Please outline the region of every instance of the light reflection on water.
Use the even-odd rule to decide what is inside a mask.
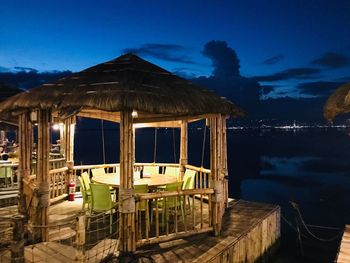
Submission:
[[[282,209],[282,215],[295,225],[296,212],[288,202],[292,201],[298,204],[306,223],[316,225],[341,227],[350,221],[350,139],[346,130],[309,130],[297,133],[273,132],[261,134],[253,131],[236,134],[231,134],[233,142],[230,146],[236,149],[236,155],[242,155],[231,160],[232,167],[231,172],[231,190],[237,197],[248,200],[279,204]],[[334,259],[337,247],[337,243],[325,243],[303,240],[304,257],[299,256],[300,250],[297,244],[296,234],[282,221],[282,244],[279,255],[274,262],[330,262]],[[328,237],[335,235],[338,231],[317,232],[319,236]]]

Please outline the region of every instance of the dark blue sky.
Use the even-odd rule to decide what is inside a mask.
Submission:
[[[208,41],[215,40],[226,41],[229,47],[235,50],[240,61],[240,71],[242,76],[257,77],[262,85],[278,86],[278,92],[274,91],[269,95],[276,96],[284,94],[299,95],[294,89],[298,84],[324,82],[338,82],[349,80],[350,50],[350,1],[344,0],[315,1],[309,0],[204,1],[143,1],[87,1],[36,1],[0,0],[0,67],[10,68],[15,66],[30,67],[40,70],[67,70],[78,71],[90,66],[116,57],[128,50],[135,51],[144,58],[169,70],[195,76],[209,76],[212,71],[211,60],[202,54],[203,47]]]

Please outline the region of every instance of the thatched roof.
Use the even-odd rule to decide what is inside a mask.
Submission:
[[[326,119],[330,121],[334,119],[337,115],[344,113],[349,113],[350,111],[350,82],[339,87],[328,99],[324,106],[323,112]]]
[[[227,114],[233,116],[240,116],[244,114],[242,110],[227,100],[218,96],[212,92],[200,87],[132,54],[125,54],[115,59],[92,67],[58,80],[52,83],[43,85],[12,97],[0,104],[0,112],[4,113],[8,112],[17,113],[27,110],[44,109],[50,108],[58,112],[61,117],[76,113],[85,109],[90,110],[99,110],[105,112],[119,112],[123,110],[134,110],[151,114],[157,114],[169,116],[191,116],[204,114],[217,113]]]
[[[0,101],[2,101],[6,99],[19,93],[23,92],[23,90],[13,87],[11,87],[5,84],[0,83]],[[17,118],[14,116],[8,116],[5,118],[1,118],[0,121],[0,130],[11,130],[16,129],[17,123]]]
[[[4,84],[0,83],[0,101],[5,100],[7,98],[19,93],[23,91],[23,90],[16,88],[8,86]]]

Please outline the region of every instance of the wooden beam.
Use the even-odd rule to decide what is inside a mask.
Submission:
[[[172,128],[180,128],[181,126],[181,121],[163,121],[165,122],[161,122],[145,123],[140,123],[134,124],[134,127],[137,128]]]
[[[202,115],[185,115],[169,116],[165,116],[145,117],[143,118],[139,117],[135,119],[134,118],[134,123],[147,123],[158,122],[171,121],[182,120],[186,120],[190,122],[197,121],[201,119],[208,118],[212,116],[217,116],[213,114],[204,114]]]
[[[100,119],[109,121],[114,122],[120,122],[120,112],[110,112],[101,110],[91,109],[82,109],[77,115],[77,116],[89,118]]]

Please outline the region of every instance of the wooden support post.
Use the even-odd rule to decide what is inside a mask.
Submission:
[[[84,212],[83,211],[78,215],[77,219],[76,232],[77,233],[76,238],[76,243],[77,247],[76,252],[76,261],[79,262],[85,262],[85,235],[86,235],[85,231],[85,227],[86,217]]]
[[[74,116],[66,119],[65,118],[64,125],[64,129],[61,144],[61,151],[64,156],[65,157],[67,162],[75,161],[74,160],[74,139],[75,131],[76,117]]]
[[[0,133],[0,142],[2,142],[6,140],[6,134],[5,130],[1,130]]]
[[[123,111],[120,115],[120,176],[119,199],[119,210],[120,214],[119,227],[119,232],[121,245],[120,248],[122,253],[133,252],[136,250],[136,237],[135,214],[135,202],[133,184],[133,168],[134,164],[133,141],[133,120],[131,111]]]
[[[38,134],[37,157],[37,196],[38,206],[36,209],[36,213],[37,217],[34,223],[35,225],[39,225],[41,231],[37,231],[34,238],[38,238],[44,241],[48,241],[48,213],[50,202],[50,188],[49,165],[49,155],[51,144],[50,139],[51,117],[51,110],[38,110]]]
[[[76,117],[74,116],[66,119],[65,119],[63,127],[63,133],[61,137],[61,152],[65,158],[66,160],[66,165],[68,168],[65,180],[67,185],[72,181],[76,184],[76,179],[74,176],[73,170],[74,162],[74,143],[75,131]],[[67,191],[68,193],[68,189],[67,187]]]
[[[227,116],[223,115],[222,116],[222,175],[224,183],[224,202],[226,209],[228,206],[228,180],[229,182],[228,173],[227,154],[227,135],[226,122]]]
[[[30,113],[22,113],[19,117],[19,158],[18,179],[17,177],[19,188],[19,200],[18,205],[19,213],[28,216],[28,212],[26,209],[26,200],[29,201],[32,193],[25,193],[24,188],[24,180],[28,181],[31,169],[31,160],[33,140],[33,128],[32,124],[30,120]]]
[[[215,117],[210,117],[210,165],[211,173],[210,188],[213,188],[215,192],[212,196],[212,221],[215,235],[219,235],[221,230],[221,225],[223,210],[223,178],[220,178],[221,173],[222,169],[222,119],[220,115],[216,115]]]
[[[188,122],[186,121],[182,121],[181,123],[180,142],[180,158],[179,162],[180,168],[180,179],[182,180],[183,177],[185,172],[185,167],[188,163]]]
[[[11,247],[11,263],[23,263],[25,262],[24,257],[24,243],[25,223],[25,216],[23,215],[16,215],[12,217],[13,223],[13,239]]]

